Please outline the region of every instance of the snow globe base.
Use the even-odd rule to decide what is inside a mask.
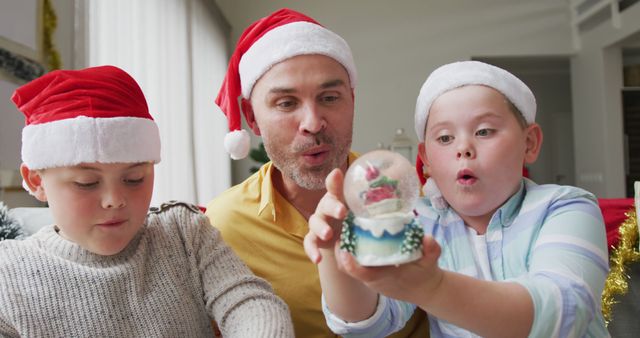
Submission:
[[[352,253],[360,265],[367,266],[397,265],[413,261],[422,257],[422,242],[423,232],[422,228],[415,224],[412,213],[405,214],[401,213],[392,213],[383,217],[367,218],[349,216],[345,222],[341,239],[341,248]]]

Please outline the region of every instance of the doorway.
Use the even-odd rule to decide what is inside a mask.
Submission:
[[[526,56],[524,57],[477,57],[472,59],[492,64],[507,70],[515,75],[528,85],[536,97],[537,107],[536,122],[541,126],[543,133],[543,146],[537,161],[528,167],[530,178],[539,184],[546,184],[550,183],[566,185],[575,185],[575,171],[573,125],[570,62],[569,56]]]

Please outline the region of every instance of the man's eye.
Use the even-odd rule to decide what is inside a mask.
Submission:
[[[322,99],[323,102],[330,103],[337,101],[339,98],[338,96],[334,95],[326,95],[328,96],[323,96]]]
[[[294,100],[282,100],[277,102],[276,101],[276,106],[281,109],[288,110],[294,107],[296,103],[295,102]]]

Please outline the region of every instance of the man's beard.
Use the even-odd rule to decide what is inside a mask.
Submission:
[[[325,133],[319,133],[299,144],[293,146],[289,154],[286,149],[281,149],[277,146],[272,146],[272,144],[263,140],[267,152],[275,167],[299,186],[308,190],[320,190],[325,188],[325,179],[332,170],[343,164],[347,157],[351,143],[350,139],[348,140],[336,140],[330,137]],[[330,145],[331,156],[326,162],[318,166],[307,168],[299,167],[296,155],[312,148],[323,144]]]

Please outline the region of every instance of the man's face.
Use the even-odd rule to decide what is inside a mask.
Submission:
[[[297,185],[306,189],[315,190],[324,189],[324,180],[331,170],[344,164],[347,160],[352,138],[354,99],[348,74],[342,65],[330,57],[319,55],[301,55],[286,60],[275,65],[258,80],[253,89],[250,101],[252,107],[255,123],[250,122],[254,131],[262,136],[266,151],[276,167],[282,172],[285,179],[293,180]]]

